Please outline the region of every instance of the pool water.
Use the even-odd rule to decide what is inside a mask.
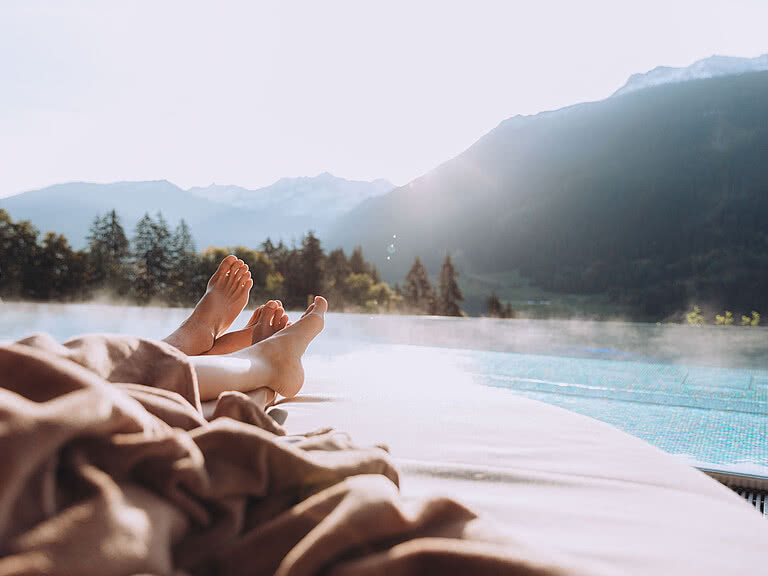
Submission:
[[[374,348],[389,361],[413,362],[415,357],[447,368],[455,385],[495,387],[571,410],[609,423],[668,452],[708,468],[768,476],[768,329],[731,327],[696,328],[613,322],[466,319],[328,314],[325,332],[310,346],[308,373],[311,377],[311,356],[340,359],[332,364],[331,377],[357,361],[365,361],[367,351]],[[171,332],[186,316],[189,310],[95,305],[0,304],[0,339],[12,340],[36,331],[47,331],[60,340],[86,332],[117,332],[159,338]],[[244,312],[234,326],[240,327],[250,314]]]
[[[471,351],[469,364],[476,381],[485,385],[509,389],[524,396],[559,406],[607,422],[668,452],[685,456],[698,465],[718,469],[768,475],[768,371],[756,369],[735,369],[595,359]]]

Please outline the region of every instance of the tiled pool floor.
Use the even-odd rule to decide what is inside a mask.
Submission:
[[[703,466],[768,475],[768,371],[715,368],[642,362],[489,352],[465,351],[462,366],[472,373],[474,381],[485,385],[510,389],[514,392],[608,422],[671,453],[683,455]]]

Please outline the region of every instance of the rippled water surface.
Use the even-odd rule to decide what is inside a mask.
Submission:
[[[768,476],[768,330],[764,328],[675,326],[608,322],[465,319],[329,314],[325,331],[308,352],[328,355],[343,351],[345,355],[373,346],[388,350],[394,361],[407,350],[410,357],[420,347],[430,347],[429,360],[449,363],[476,384],[498,387],[609,422],[667,451],[712,468],[733,469]],[[61,340],[86,332],[118,332],[160,338],[173,330],[190,312],[183,309],[121,307],[101,305],[44,305],[0,303],[0,339],[11,340],[42,330]],[[243,312],[235,327],[242,325],[249,314]]]

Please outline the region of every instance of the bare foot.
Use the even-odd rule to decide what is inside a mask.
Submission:
[[[214,345],[206,354],[211,355],[220,355],[232,353],[257,343],[273,335],[290,324],[288,315],[284,311],[282,304],[279,300],[271,300],[256,309],[243,329],[227,333],[216,339]]]
[[[265,306],[257,308],[249,321],[246,325],[246,329],[253,331],[249,345],[255,344],[273,335],[290,324],[289,318],[284,309],[281,300],[267,302]]]
[[[321,297],[316,297],[314,302],[307,310],[300,320],[262,341],[232,354],[194,356],[189,358],[196,371],[201,400],[215,399],[223,392],[230,390],[246,392],[260,388],[269,388],[287,397],[295,396],[302,387],[304,380],[304,372],[301,362],[301,358],[310,342],[321,332],[324,326],[324,314],[327,310],[327,301]]]
[[[258,359],[262,366],[267,365],[267,375],[260,375],[260,386],[266,386],[287,397],[295,396],[304,384],[304,372],[301,359],[309,344],[324,328],[324,316],[328,306],[327,301],[322,297],[318,296],[300,319],[294,323],[281,329],[270,337],[252,346],[231,354],[231,357],[250,359]]]
[[[196,306],[189,318],[183,322],[177,330],[164,340],[190,356],[205,353],[213,347],[215,339],[226,331],[246,305],[253,282],[247,265],[232,254],[224,258],[208,283],[206,292]]]

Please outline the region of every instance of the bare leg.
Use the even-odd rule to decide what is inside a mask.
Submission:
[[[327,301],[321,297],[316,297],[301,319],[270,337],[258,343],[231,354],[196,356],[190,358],[197,374],[201,400],[209,400],[217,398],[220,393],[230,390],[245,392],[263,387],[267,387],[286,397],[295,396],[300,390],[304,381],[304,372],[301,362],[301,358],[309,344],[324,328],[324,314],[327,310]]]
[[[212,348],[204,354],[215,355],[228,354],[245,348],[270,337],[290,324],[289,319],[279,300],[270,300],[264,305],[257,308],[244,328],[240,330],[229,332],[216,339]]]
[[[216,338],[224,333],[247,304],[250,290],[253,284],[247,265],[232,254],[223,259],[216,271],[209,281],[206,292],[196,306],[190,317],[183,322],[180,327],[163,340],[189,355],[201,354],[211,350]]]

